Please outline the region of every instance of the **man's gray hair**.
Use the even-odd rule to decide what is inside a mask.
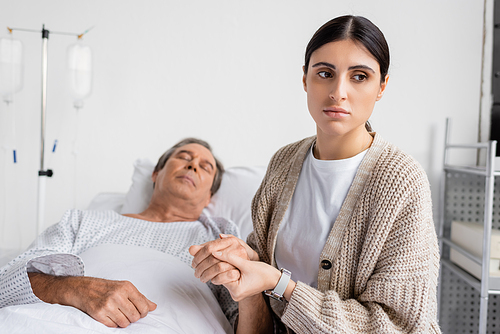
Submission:
[[[190,137],[182,140],[169,149],[160,157],[156,166],[155,167],[154,172],[159,172],[165,165],[167,161],[174,152],[178,148],[185,145],[192,144],[198,144],[208,149],[212,154],[215,160],[216,164],[216,171],[212,185],[211,190],[211,194],[212,196],[216,193],[219,188],[221,184],[222,178],[224,172],[224,168],[222,164],[213,154],[211,146],[207,142],[200,139]]]

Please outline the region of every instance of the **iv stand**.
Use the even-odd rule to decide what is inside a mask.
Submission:
[[[40,169],[38,172],[38,194],[37,217],[37,221],[36,230],[37,236],[42,232],[44,224],[46,178],[53,176],[53,171],[49,169],[44,171],[44,156],[46,116],[47,88],[48,62],[48,46],[49,30],[45,30],[45,25],[43,25],[42,31],[42,90],[41,113],[41,136],[40,159]],[[91,29],[94,27],[91,27],[81,34],[61,32],[52,32],[56,34],[76,36],[79,39]],[[40,31],[18,28],[6,28],[12,33],[13,30],[17,30],[31,32],[38,32]]]
[[[49,169],[44,171],[44,155],[46,118],[47,86],[48,62],[48,44],[49,32],[43,24],[42,33],[42,90],[41,113],[41,136],[40,159],[40,169],[38,172],[38,195],[37,218],[37,222],[36,235],[38,235],[42,232],[44,223],[45,205],[46,179],[48,177],[52,177],[53,171]]]

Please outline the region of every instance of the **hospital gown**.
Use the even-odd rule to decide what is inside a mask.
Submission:
[[[188,250],[191,245],[201,244],[219,237],[219,233],[230,234],[240,237],[238,227],[233,223],[222,218],[208,217],[204,215],[200,216],[198,221],[164,223],[152,222],[123,216],[113,211],[94,211],[68,210],[60,222],[50,227],[41,234],[25,252],[0,269],[0,307],[41,302],[33,293],[27,272],[42,272],[48,274],[62,276],[84,276],[84,264],[78,255],[90,248],[104,244],[115,244],[147,247],[176,256],[183,262],[191,266],[192,257]],[[232,300],[228,291],[222,286],[218,286],[208,283],[230,323],[234,324],[238,308],[237,303]]]

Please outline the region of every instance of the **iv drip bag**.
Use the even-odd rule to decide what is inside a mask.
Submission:
[[[78,109],[83,107],[83,100],[91,94],[92,82],[92,53],[90,47],[86,46],[79,42],[68,47],[67,52],[67,67],[70,92],[74,100],[74,106]]]
[[[23,86],[23,73],[24,69],[23,62],[23,46],[20,40],[9,38],[0,38],[0,94],[5,102],[9,103],[12,102],[13,95],[21,90]]]

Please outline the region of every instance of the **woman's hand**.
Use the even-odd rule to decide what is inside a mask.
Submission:
[[[222,251],[227,252],[243,259],[257,261],[259,260],[258,254],[242,240],[231,235],[220,234],[220,238],[200,245],[192,245],[189,250],[190,254],[194,256],[191,267],[195,268],[195,277],[199,278],[203,283],[210,281],[215,284],[219,285],[238,280],[241,272],[232,265],[215,258],[212,253]]]
[[[213,253],[213,257],[228,264],[232,265],[240,271],[240,278],[234,281],[225,283],[224,285],[229,291],[232,297],[236,301],[240,301],[244,299],[261,293],[266,290],[273,289],[277,284],[281,276],[281,272],[277,269],[263,262],[244,259],[231,252],[225,251],[217,251]],[[288,285],[289,295],[295,286],[295,282],[291,281]]]

